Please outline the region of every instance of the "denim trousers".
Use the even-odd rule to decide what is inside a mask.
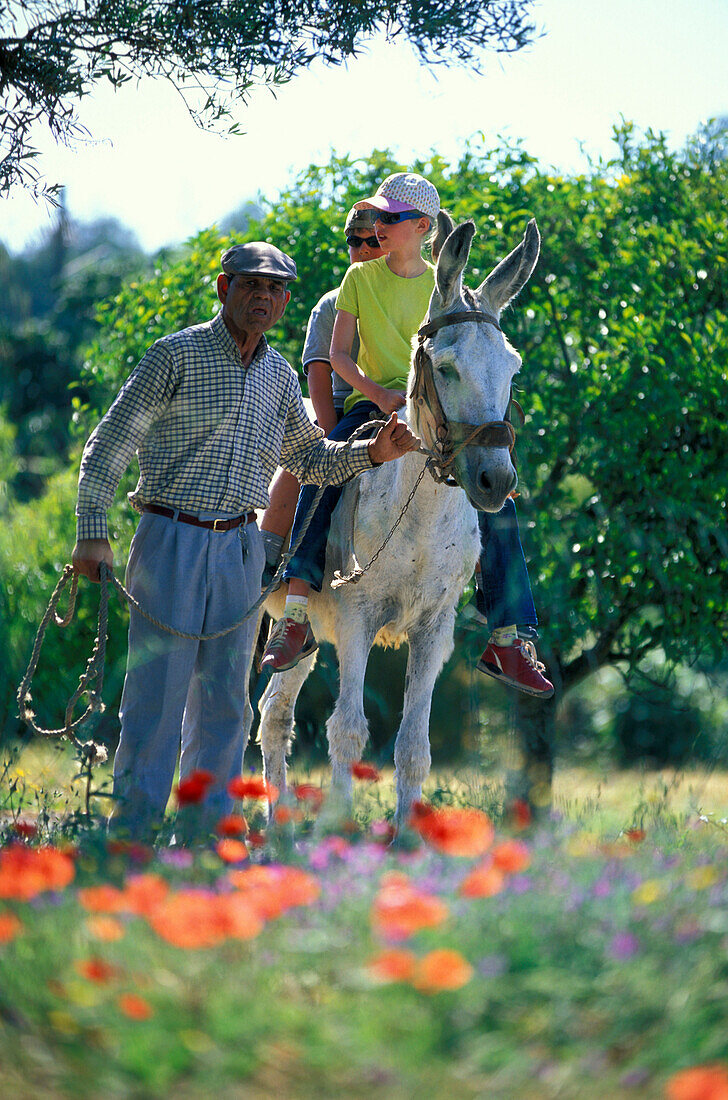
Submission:
[[[242,769],[245,735],[252,714],[248,697],[247,677],[258,619],[255,614],[234,631],[218,639],[199,641],[176,637],[157,628],[132,608],[130,612],[128,662],[120,710],[121,734],[114,762],[114,828],[128,831],[133,837],[148,838],[162,819],[170,794],[179,752],[181,779],[198,769],[209,770],[215,777],[202,808],[202,827],[211,828],[233,805],[225,787]],[[145,512],[141,519],[131,545],[126,579],[127,587],[145,610],[173,628],[191,634],[215,633],[237,622],[259,597],[264,555],[262,536],[254,523],[220,533]]]
[[[510,497],[498,513],[478,512],[478,518],[481,540],[481,550],[480,559],[482,588],[476,589],[476,604],[479,610],[487,619],[490,630],[511,625],[536,628],[538,624],[527,568],[520,538],[519,526],[514,502]]]
[[[325,490],[298,549],[284,572],[284,580],[289,581],[293,578],[304,580],[317,592],[321,591],[325,566],[327,543],[333,511],[340,498],[343,486],[329,486]],[[346,440],[359,427],[371,419],[381,419],[384,414],[373,402],[363,400],[356,403],[329,434],[328,438],[335,441]],[[300,492],[291,533],[291,546],[295,543],[319,487],[311,485],[303,485]]]

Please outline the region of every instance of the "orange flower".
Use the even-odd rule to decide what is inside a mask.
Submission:
[[[137,916],[148,917],[169,893],[169,884],[159,875],[150,873],[128,876],[123,893],[125,910]]]
[[[351,772],[355,779],[377,782],[381,780],[381,772],[373,765],[359,761],[351,766]]]
[[[20,933],[23,927],[22,923],[14,914],[7,912],[2,912],[0,915],[0,943],[8,942]]]
[[[125,910],[126,906],[124,893],[119,889],[107,884],[78,889],[78,901],[87,911],[97,913],[118,913]]]
[[[416,888],[405,875],[394,873],[383,877],[379,893],[374,901],[370,915],[373,927],[378,934],[394,940],[403,939],[424,928],[435,927],[444,922],[448,915],[448,908],[440,899]]]
[[[84,960],[80,960],[75,963],[75,967],[77,971],[82,977],[99,984],[104,984],[118,977],[120,973],[118,968],[97,957],[91,957]]]
[[[407,982],[413,980],[417,959],[412,951],[401,948],[383,949],[370,959],[366,965],[371,976],[380,983]]]
[[[72,858],[56,848],[50,847],[30,848],[21,843],[16,843],[0,852],[0,897],[13,898],[23,901],[27,901],[45,891],[64,889],[74,878],[75,870]]]
[[[678,1072],[671,1077],[667,1084],[667,1094],[668,1100],[728,1100],[728,1066],[717,1063],[692,1067]]]
[[[259,934],[263,927],[263,921],[258,911],[244,895],[235,894],[223,895],[217,898],[217,918],[227,937],[239,939],[248,939],[253,938]]]
[[[149,924],[160,937],[175,946],[187,949],[196,949],[209,947],[220,943],[225,937],[225,930],[216,918],[216,897],[203,890],[195,889],[186,889],[170,895],[148,916]]]
[[[444,948],[431,951],[421,959],[416,968],[413,983],[417,988],[425,992],[432,992],[440,990],[455,990],[461,988],[472,978],[473,970],[471,966],[458,951]]]
[[[460,885],[459,892],[461,896],[472,898],[489,897],[498,893],[503,889],[504,881],[503,871],[488,861],[472,869]]]
[[[303,819],[303,815],[299,809],[286,806],[279,806],[274,810],[273,817],[275,822],[279,825],[284,825],[293,822],[301,822]]]
[[[231,797],[238,799],[248,798],[255,799],[266,799],[270,802],[274,802],[278,799],[279,793],[278,789],[275,785],[260,777],[248,777],[238,776],[229,782],[227,789]]]
[[[646,838],[646,833],[644,829],[639,828],[631,828],[625,831],[625,837],[632,842],[636,844],[640,843]]]
[[[482,855],[491,845],[494,835],[493,825],[487,815],[477,809],[463,808],[445,808],[437,810],[417,802],[414,806],[410,822],[413,828],[433,848],[448,855],[469,857]]]
[[[529,849],[524,842],[514,839],[501,842],[492,849],[491,855],[495,867],[507,874],[519,873],[529,867],[531,860]]]
[[[125,931],[124,926],[116,919],[112,916],[102,915],[95,915],[86,919],[86,926],[90,934],[101,941],[112,942],[119,940],[124,937]]]
[[[255,907],[236,895],[215,895],[203,890],[188,889],[169,896],[149,917],[149,924],[159,936],[175,946],[186,949],[197,949],[215,946],[228,937],[248,938],[257,934],[262,926],[261,918]]]
[[[225,838],[217,842],[216,849],[218,855],[224,862],[233,863],[238,863],[248,859],[249,855],[248,850],[244,842],[240,840],[232,838]]]
[[[274,919],[289,908],[312,904],[320,895],[320,885],[315,876],[298,868],[279,866],[252,866],[247,869],[229,872],[228,879],[247,899],[264,920]]]
[[[248,829],[248,824],[246,820],[242,815],[236,814],[230,814],[220,819],[216,826],[216,831],[218,835],[225,837],[232,837],[247,833]]]
[[[310,873],[298,868],[290,867],[285,867],[280,869],[279,887],[284,895],[284,909],[312,904],[319,897],[321,888],[317,879]]]
[[[293,793],[297,800],[307,803],[315,810],[319,809],[323,801],[324,796],[321,788],[310,784],[299,784],[293,788]]]
[[[178,806],[202,802],[207,795],[208,789],[215,779],[214,774],[204,769],[199,769],[192,772],[178,783],[175,789]]]
[[[144,998],[134,993],[121,994],[117,1002],[119,1008],[122,1013],[131,1019],[141,1021],[151,1018],[154,1014],[154,1010]]]

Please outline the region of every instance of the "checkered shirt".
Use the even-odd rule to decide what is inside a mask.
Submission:
[[[268,506],[268,485],[280,463],[304,483],[319,484],[330,477],[338,485],[372,467],[365,441],[357,441],[348,450],[346,444],[329,442],[307,417],[297,376],[286,360],[262,339],[247,369],[219,311],[212,321],[188,328],[157,341],[144,356],[89,439],[82,455],[77,510],[77,538],[107,538],[106,513],[121,479],[136,451],[139,459],[140,480],[129,498],[137,512],[150,502],[193,513],[239,514]]]

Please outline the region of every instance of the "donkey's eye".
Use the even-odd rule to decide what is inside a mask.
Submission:
[[[458,380],[460,376],[458,371],[454,364],[445,362],[438,367],[438,373],[444,380]]]

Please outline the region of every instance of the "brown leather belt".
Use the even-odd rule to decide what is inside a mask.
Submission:
[[[183,512],[179,512],[170,508],[153,504],[143,505],[142,511],[162,516],[195,526],[219,532],[224,532],[255,521],[256,513],[252,511],[230,519],[200,520],[196,516]]]

